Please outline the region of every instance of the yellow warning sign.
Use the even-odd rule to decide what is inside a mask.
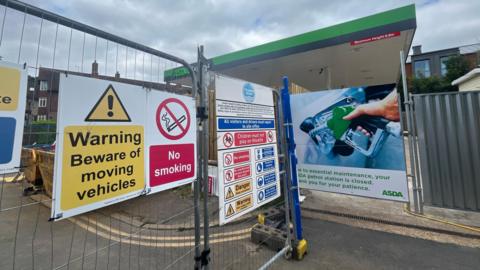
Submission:
[[[228,190],[225,195],[225,199],[227,200],[235,196],[235,195],[232,190],[231,187],[228,187]]]
[[[144,127],[139,125],[125,126],[93,126],[68,126],[64,128],[61,188],[60,202],[62,210],[67,210],[109,199],[114,200],[134,191],[140,191],[144,189]]]
[[[252,194],[249,194],[251,195],[241,198],[235,202],[235,206],[236,212],[239,212],[246,209],[251,207],[252,205],[253,200],[252,199]]]
[[[19,96],[20,86],[20,79],[21,75],[19,70],[11,68],[4,67],[0,67],[0,111],[15,111],[17,108]]]
[[[251,186],[252,188],[251,181],[249,180],[235,184],[235,195],[237,195],[245,193],[251,191]]]
[[[109,85],[105,91],[85,119],[85,121],[90,122],[130,122],[131,120],[126,110],[112,85]]]
[[[232,204],[229,204],[229,205],[226,212],[226,217],[233,216],[231,215],[235,214],[235,212],[232,206]]]

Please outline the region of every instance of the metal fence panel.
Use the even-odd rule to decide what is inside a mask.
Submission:
[[[413,96],[415,112],[415,116],[418,139],[421,173],[425,203],[429,205],[450,208],[480,211],[480,97],[480,92],[461,92],[417,95]]]

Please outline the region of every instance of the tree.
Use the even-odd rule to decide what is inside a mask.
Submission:
[[[446,63],[447,74],[445,76],[446,81],[450,83],[455,80],[464,75],[470,70],[470,67],[468,62],[465,58],[460,55],[456,56],[453,56],[448,59]]]
[[[460,77],[466,74],[469,70],[469,63],[463,56],[459,55],[450,57],[446,62],[446,66],[447,72],[444,77],[433,76],[429,77],[415,77],[410,79],[408,83],[411,90],[411,92],[418,94],[423,93],[449,92],[458,91],[458,86],[452,86],[451,82]]]

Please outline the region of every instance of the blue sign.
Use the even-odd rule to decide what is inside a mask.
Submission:
[[[0,164],[4,164],[10,162],[12,158],[15,135],[16,119],[8,117],[0,117],[0,125],[1,129],[0,130]]]
[[[250,103],[255,101],[255,91],[252,84],[250,83],[245,83],[243,87],[243,96],[245,101]]]
[[[263,184],[264,182],[264,181],[262,176],[258,176],[260,177],[257,177],[257,183],[260,188]]]
[[[260,148],[255,149],[255,154],[256,160],[264,159],[274,157],[274,147],[272,146],[268,147]]]
[[[273,129],[275,128],[274,119],[253,119],[233,118],[218,118],[218,130],[224,130],[247,129]]]
[[[275,182],[276,180],[276,173],[274,172],[270,173],[269,173],[263,176],[263,183],[264,185],[268,185]]]
[[[277,185],[274,185],[265,189],[265,199],[267,199],[273,197],[277,194]]]
[[[258,192],[258,199],[259,201],[263,201],[263,200],[265,196],[264,195],[264,191],[262,190]]]
[[[262,163],[257,163],[256,165],[256,169],[257,173],[261,172],[263,168]]]
[[[256,169],[257,173],[259,173],[263,171],[267,171],[275,168],[275,160],[273,159],[271,160],[264,161],[262,162],[258,162],[256,165]]]

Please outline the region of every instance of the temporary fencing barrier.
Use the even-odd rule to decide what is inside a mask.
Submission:
[[[22,162],[20,168],[9,168],[13,173],[1,172],[0,203],[0,246],[0,269],[209,269],[254,269],[268,265],[285,253],[291,255],[290,221],[289,187],[287,173],[281,172],[285,197],[274,202],[271,206],[282,206],[286,216],[284,243],[281,250],[270,251],[264,244],[273,236],[268,236],[257,243],[252,242],[252,228],[258,221],[257,215],[265,209],[260,209],[226,226],[218,226],[218,201],[213,197],[208,196],[208,157],[209,119],[207,81],[208,62],[203,56],[203,48],[198,51],[199,58],[195,72],[187,62],[179,58],[22,2],[13,0],[0,0],[1,12],[0,56],[2,61],[24,65],[28,75]],[[54,151],[58,135],[56,130],[60,78],[63,74],[67,74],[134,85],[155,91],[167,91],[198,98],[197,121],[192,121],[198,127],[198,170],[192,196],[189,187],[181,187],[171,191],[138,197],[59,221],[50,220],[51,199],[54,174]],[[180,66],[187,68],[191,78],[191,87],[164,82],[164,72]],[[277,129],[281,137],[284,129],[280,125]],[[279,158],[286,158],[283,150]]]

